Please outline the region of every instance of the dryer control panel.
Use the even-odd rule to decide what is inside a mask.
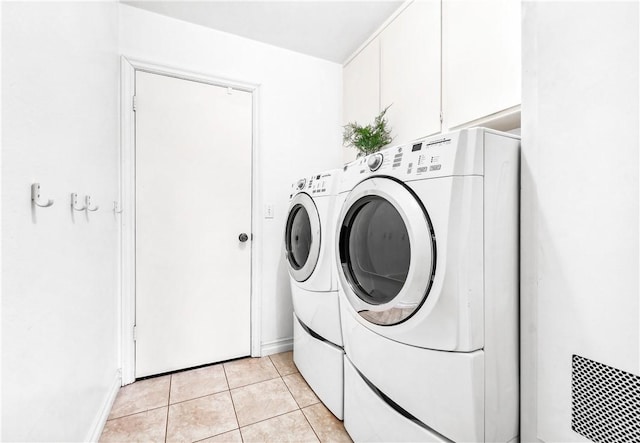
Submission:
[[[454,132],[449,134],[435,136],[417,140],[409,143],[384,149],[376,153],[358,159],[344,166],[338,192],[345,192],[364,179],[376,175],[382,175],[394,177],[402,181],[420,180],[451,176],[483,175],[483,138],[487,128],[473,128]]]

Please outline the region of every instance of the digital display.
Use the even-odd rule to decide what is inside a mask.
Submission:
[[[423,143],[417,143],[412,146],[412,152],[418,151],[421,150],[422,144]]]

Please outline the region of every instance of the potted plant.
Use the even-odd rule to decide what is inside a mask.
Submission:
[[[355,147],[359,152],[358,156],[367,155],[378,151],[393,140],[391,133],[391,128],[388,127],[388,122],[385,115],[390,106],[390,104],[376,116],[373,124],[362,126],[355,122],[351,122],[344,126],[343,137],[343,144],[348,147]]]

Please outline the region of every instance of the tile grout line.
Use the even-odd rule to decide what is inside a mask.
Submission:
[[[108,422],[110,421],[114,421],[140,414],[146,413],[150,411],[152,411],[163,408],[168,406],[162,405],[164,406],[158,406],[142,410],[128,414],[111,419],[107,420]]]
[[[171,405],[170,401],[171,393],[171,388],[173,375],[171,375],[169,381],[169,390],[168,394],[167,411],[166,417],[165,432],[165,440],[164,438],[165,443],[167,443],[168,428],[169,418],[169,410]]]
[[[308,419],[302,408],[295,397],[295,396],[287,384],[284,380],[283,376],[281,376],[282,381],[285,386],[296,404],[298,407],[298,409],[305,419],[305,420],[309,425],[312,430],[312,431],[318,440],[318,442],[322,442],[321,441],[318,435],[313,426]],[[291,411],[287,413],[295,412],[296,411]],[[287,374],[290,375],[292,374]]]
[[[196,400],[215,395],[230,391],[228,390],[230,389],[224,389],[226,390],[217,391],[209,393],[204,395],[200,395],[195,397],[184,400],[178,401],[174,403],[170,404],[171,405],[176,405],[184,403],[191,401]]]
[[[293,393],[285,381],[283,376],[281,376],[283,382],[289,391],[294,400],[298,406],[306,421],[314,433],[319,442],[322,442],[312,423],[310,422],[308,418],[304,412],[304,409],[309,408],[318,404],[322,404],[322,402],[316,394],[317,402],[304,406],[306,407],[301,407],[297,400],[293,394]],[[302,376],[299,371],[291,374],[286,374],[289,375],[296,374],[300,374],[304,382],[308,385]],[[315,391],[314,394],[315,396]]]
[[[240,434],[241,440],[244,443],[244,439],[241,432],[237,412],[231,391],[231,390],[226,372],[226,369],[223,364],[222,366],[225,377],[225,379],[229,388],[229,395],[231,400],[234,413],[238,427],[239,428],[237,428]]]
[[[279,417],[295,412],[301,409],[296,409],[298,410],[293,410],[286,412],[267,418],[245,425],[239,428],[240,429],[246,428],[254,425],[260,423]]]
[[[295,396],[284,379],[284,376],[281,376],[282,379],[285,385],[294,399],[300,410],[304,408],[306,408],[322,402],[317,395],[313,389],[311,389],[306,381],[299,372],[295,372],[293,373],[285,375],[287,376],[292,375],[299,374],[305,384],[314,395],[318,401],[315,402],[302,407],[295,397]]]
[[[296,404],[297,405],[299,410],[303,409],[302,408],[298,402],[295,396],[291,390],[282,376],[280,377],[282,380],[282,381]]]
[[[280,371],[277,366],[274,362],[270,355],[268,356],[267,356],[272,365],[273,366],[280,377],[281,379],[282,377],[282,373],[281,375]]]
[[[309,420],[305,413],[303,409],[300,409],[300,410],[303,415],[303,416],[309,425],[319,442],[322,442],[314,427]]]
[[[295,362],[292,361],[295,368],[295,371],[290,373],[285,374],[281,373],[277,366],[274,362],[270,354],[268,357],[279,375],[282,377],[290,375],[297,373],[300,373],[296,365],[295,367]],[[280,355],[278,354],[271,354],[274,355]]]
[[[229,387],[229,390],[238,389],[238,388],[242,388],[256,384],[268,381],[274,380],[278,378],[282,378],[281,377],[278,373],[278,376],[271,378],[266,379],[250,383],[244,385],[236,386],[232,387],[234,388]]]

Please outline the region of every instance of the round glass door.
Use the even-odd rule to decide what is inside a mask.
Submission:
[[[410,266],[410,245],[407,229],[398,211],[386,200],[378,196],[370,196],[358,200],[348,212],[343,223],[344,235],[349,239],[344,242],[344,260],[342,264],[343,270],[355,293],[360,299],[369,304],[378,305],[390,302],[398,295],[405,283]]]
[[[375,324],[392,325],[406,320],[414,314],[427,297],[435,268],[435,246],[433,231],[427,213],[411,192],[403,185],[391,179],[376,177],[364,181],[355,187],[346,200],[340,217],[338,245],[339,273],[348,300],[363,318]]]
[[[287,245],[287,250],[289,254],[290,264],[294,269],[298,270],[302,268],[308,259],[312,240],[310,219],[306,210],[302,205],[298,204],[292,208],[287,226],[287,233],[286,237]]]
[[[319,254],[320,238],[320,225],[318,212],[311,198],[306,193],[299,193],[293,199],[291,203],[287,220],[285,232],[285,245],[286,255],[289,265],[289,272],[293,278],[300,282],[307,280],[309,278],[316,266]]]

